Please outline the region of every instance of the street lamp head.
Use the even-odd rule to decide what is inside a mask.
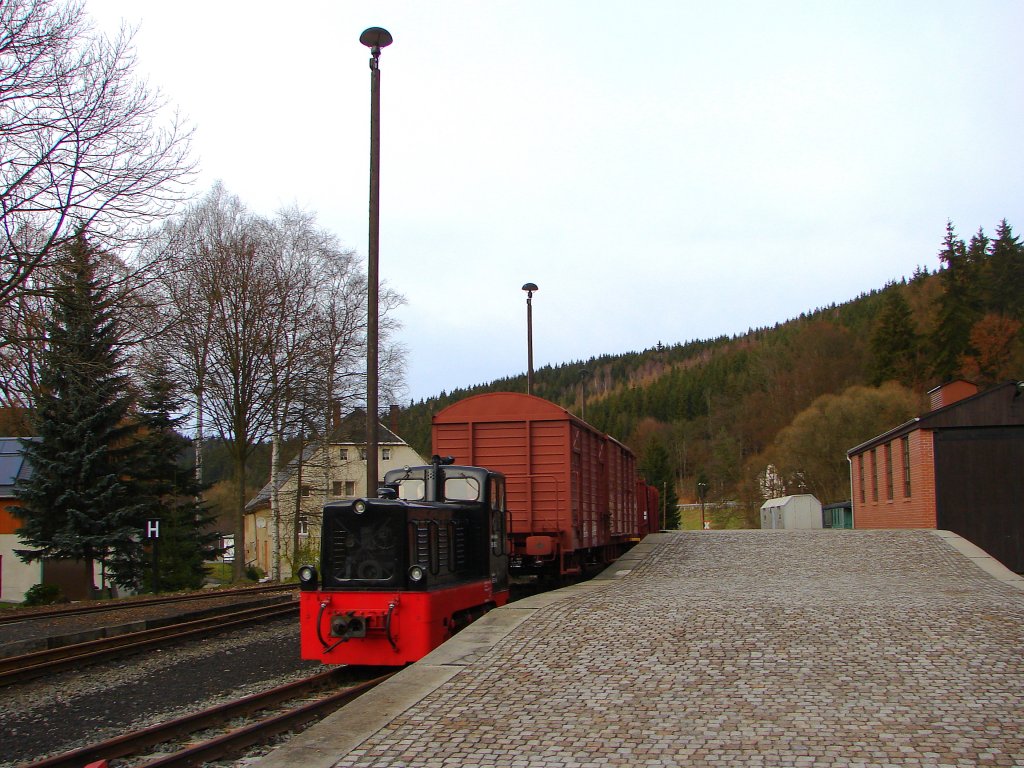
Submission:
[[[365,30],[360,36],[360,42],[365,46],[375,50],[378,54],[380,49],[389,46],[393,41],[391,34],[385,29],[378,27],[372,27]]]
[[[372,72],[372,76],[376,77],[379,66],[379,58],[381,49],[388,46],[393,42],[393,38],[387,30],[379,27],[372,27],[365,30],[360,37],[360,42],[371,49],[371,58],[369,64]]]
[[[523,285],[521,290],[528,292],[528,298],[532,298],[532,292],[539,290],[538,286],[534,283],[530,282]]]

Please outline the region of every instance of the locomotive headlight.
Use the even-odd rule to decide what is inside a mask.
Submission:
[[[425,576],[424,570],[420,565],[415,565],[409,568],[408,574],[409,580],[414,583],[422,582]]]
[[[364,500],[360,499],[355,502],[353,508],[356,514],[363,514],[366,510],[367,506]]]
[[[299,568],[298,573],[298,577],[300,585],[300,590],[306,591],[315,590],[318,585],[318,575],[315,567],[310,565],[304,565]]]

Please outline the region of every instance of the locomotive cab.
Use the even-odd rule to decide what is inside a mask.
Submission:
[[[419,659],[472,619],[508,600],[508,562],[504,476],[479,467],[453,466],[436,457],[431,465],[393,470],[386,474],[382,497],[328,503],[324,506],[319,573],[307,566],[300,570],[303,658],[319,659],[327,663],[372,664],[402,664]]]

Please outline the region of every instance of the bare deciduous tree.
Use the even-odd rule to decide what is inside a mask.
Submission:
[[[173,362],[176,377],[183,388],[192,396],[195,424],[194,436],[195,474],[198,484],[203,485],[203,447],[206,411],[204,397],[214,332],[215,310],[214,295],[217,289],[217,262],[210,254],[229,247],[241,238],[243,230],[249,225],[250,217],[239,199],[231,195],[218,182],[203,199],[194,205],[180,219],[166,223],[157,247],[166,255],[160,285],[166,332],[160,339],[167,358]]]
[[[277,483],[284,459],[280,451],[284,440],[298,437],[300,453],[308,439],[315,444],[327,440],[335,405],[355,406],[365,393],[366,279],[353,253],[340,248],[335,237],[318,227],[313,215],[292,208],[267,221],[248,214],[241,202],[218,185],[199,203],[165,230],[165,248],[178,255],[164,277],[168,323],[167,341],[183,381],[193,395],[198,429],[207,418],[232,452],[236,478],[244,478],[246,462],[257,441],[272,440],[271,505],[272,575],[279,576],[282,556],[298,551],[299,497],[305,482],[297,483],[294,498],[282,498]],[[388,341],[397,324],[391,311],[403,301],[394,291],[382,290],[382,390],[401,387],[401,349]],[[235,509],[235,574],[240,577],[245,565],[244,484],[239,483]],[[326,498],[331,486],[329,465],[307,468]],[[294,532],[290,543],[282,538],[282,521]]]
[[[161,94],[135,78],[131,31],[124,29],[112,40],[93,32],[80,2],[56,0],[5,0],[0,3],[0,285],[0,303],[33,287],[29,278],[80,230],[87,230],[97,247],[110,249],[140,235],[154,217],[165,215],[183,198],[194,166],[189,157],[191,131],[175,114],[166,118],[167,105]]]
[[[270,362],[273,409],[271,464],[271,478],[278,477],[282,461],[282,443],[289,431],[298,426],[300,436],[304,431],[304,417],[317,372],[314,342],[314,324],[309,321],[316,311],[317,294],[321,287],[319,266],[324,254],[334,247],[334,238],[316,227],[314,217],[297,209],[289,209],[281,212],[267,228],[267,243],[275,258],[277,287],[280,297],[273,335],[274,347]],[[282,509],[278,483],[272,483],[270,498],[271,516],[270,535],[271,577],[277,580],[281,579],[281,561]],[[298,512],[294,527],[298,529]],[[296,470],[301,473],[301,462]]]

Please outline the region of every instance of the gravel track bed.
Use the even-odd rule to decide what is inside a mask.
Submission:
[[[13,655],[5,652],[5,646],[30,640],[71,634],[93,630],[99,627],[114,627],[208,611],[215,611],[220,608],[261,602],[272,598],[272,594],[262,593],[250,595],[227,595],[196,600],[148,605],[131,605],[130,601],[122,604],[112,604],[109,610],[44,618],[34,618],[32,612],[25,610],[25,620],[0,624],[0,656]]]
[[[319,662],[304,661],[299,658],[298,625],[294,619],[282,619],[259,626],[82,669],[84,670],[5,688],[0,699],[0,768],[6,768],[57,754],[295,680],[325,669]]]

